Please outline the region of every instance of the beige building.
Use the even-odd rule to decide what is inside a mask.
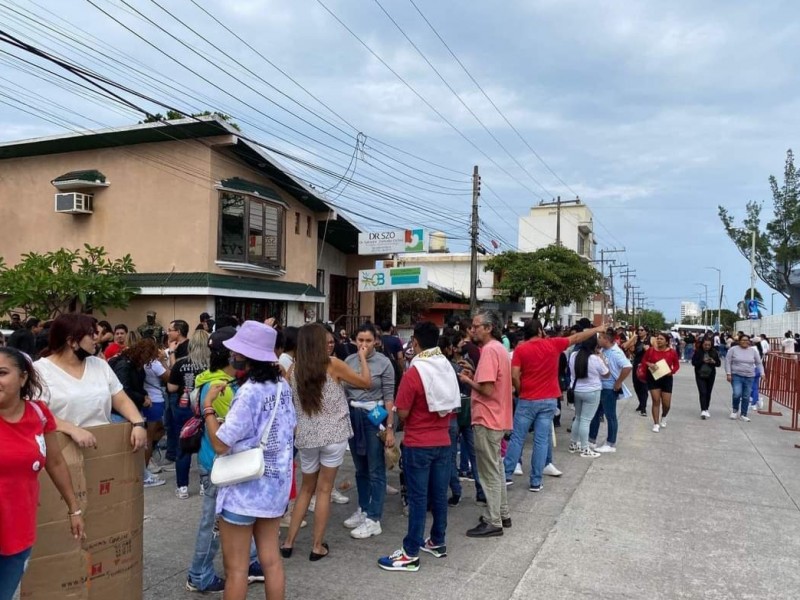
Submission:
[[[327,204],[323,196],[289,173],[271,154],[242,138],[233,126],[212,116],[65,135],[0,144],[0,220],[4,230],[0,252],[7,264],[14,265],[23,253],[82,247],[84,243],[104,246],[112,258],[130,254],[138,272],[129,281],[139,291],[126,311],[110,310],[107,320],[135,326],[145,321],[145,311],[156,310],[161,324],[180,317],[195,326],[201,312],[257,319],[274,316],[290,326],[318,319],[353,323],[374,313],[374,295],[357,293],[358,268],[368,268],[375,258],[359,259],[357,249],[358,228]]]

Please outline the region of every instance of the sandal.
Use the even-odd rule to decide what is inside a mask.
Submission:
[[[292,555],[293,551],[293,547],[285,547],[281,546],[280,549],[281,556],[284,558],[290,558]]]
[[[329,555],[329,547],[327,543],[322,544],[326,551],[324,554],[319,554],[312,551],[309,556],[309,561],[318,561],[325,557]]]

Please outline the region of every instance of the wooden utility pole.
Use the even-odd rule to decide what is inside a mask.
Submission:
[[[615,260],[606,261],[605,254],[620,253],[626,251],[624,249],[601,249],[600,253],[601,255],[601,270],[600,270],[602,281],[602,319],[604,323],[607,317],[606,310],[606,284],[604,267],[606,262],[613,263]],[[612,303],[613,305],[613,298]]]
[[[471,228],[471,257],[470,280],[470,311],[473,315],[477,310],[477,291],[478,269],[477,259],[478,249],[479,222],[478,211],[478,202],[480,195],[480,178],[478,165],[475,165],[473,172],[473,188],[472,205]]]

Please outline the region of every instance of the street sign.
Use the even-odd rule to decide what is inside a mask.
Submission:
[[[429,236],[427,231],[423,229],[412,229],[410,230],[392,230],[376,232],[359,233],[358,244],[358,255],[371,255],[427,252],[429,247]]]
[[[758,300],[752,299],[747,302],[749,320],[756,320],[760,319]]]
[[[427,269],[423,267],[399,267],[401,268],[363,270],[359,271],[358,286],[358,292],[367,292],[388,291],[406,289],[418,289],[427,287]]]

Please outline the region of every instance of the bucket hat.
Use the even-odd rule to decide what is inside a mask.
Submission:
[[[233,337],[222,342],[225,347],[252,360],[263,362],[277,362],[278,359],[274,351],[277,334],[276,330],[262,323],[248,320],[244,322]]]

